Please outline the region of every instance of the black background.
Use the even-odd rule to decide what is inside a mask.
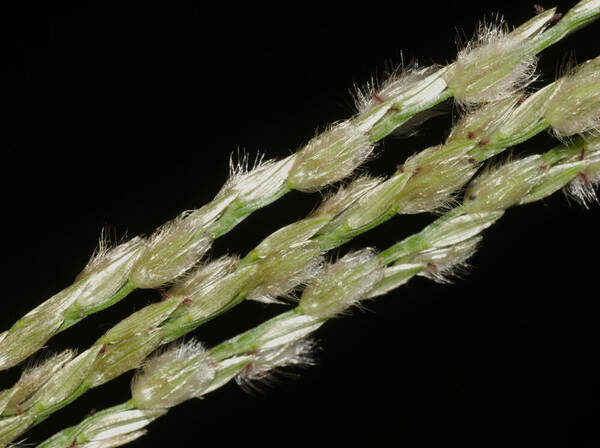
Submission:
[[[2,56],[4,125],[2,165],[3,255],[2,330],[46,298],[68,285],[88,259],[104,226],[118,237],[146,234],[184,210],[195,208],[211,200],[227,177],[229,154],[237,148],[269,158],[287,156],[328,124],[352,115],[352,87],[383,76],[387,67],[416,58],[422,65],[451,62],[456,53],[455,36],[471,35],[478,20],[501,11],[512,25],[521,23],[535,13],[530,2],[404,2],[331,5],[299,3],[273,5],[165,1],[161,2],[20,3],[19,10],[2,10]],[[150,427],[150,433],[131,446],[202,446],[207,444],[257,446],[360,442],[372,445],[454,443],[469,445],[573,444],[597,447],[598,388],[597,348],[600,334],[596,291],[599,209],[585,210],[559,194],[542,202],[514,209],[485,233],[484,245],[472,259],[472,271],[452,285],[439,285],[420,278],[346,318],[333,320],[319,331],[318,364],[264,388],[264,393],[249,395],[233,384],[173,409]],[[270,232],[309,213],[321,196],[294,192],[253,215],[213,245],[210,256],[247,252]],[[445,114],[429,121],[417,137],[385,139],[365,168],[377,174],[392,174],[395,165],[417,150],[442,141],[457,114],[448,103]],[[28,433],[27,442],[39,442],[60,429],[79,421],[92,408],[102,409],[128,398],[130,373],[93,391]],[[47,350],[87,346],[120,319],[159,297],[157,291],[137,291],[124,301],[52,339]],[[192,333],[211,346],[282,311],[281,307],[248,302]],[[592,25],[542,53],[538,86],[553,79],[568,56],[580,62],[596,56],[599,24]],[[400,216],[337,250],[334,256],[366,245],[383,248],[432,221],[432,215]],[[547,134],[516,148],[516,155],[542,151],[554,144]],[[18,378],[19,367],[0,374],[0,387],[8,387]],[[574,3],[561,3],[562,12]]]

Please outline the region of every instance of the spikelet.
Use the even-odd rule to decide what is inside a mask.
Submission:
[[[321,250],[316,242],[309,240],[330,220],[329,216],[315,215],[284,227],[264,239],[246,258],[256,259],[256,275],[248,284],[248,299],[268,303],[277,303],[277,296],[288,296],[291,291],[313,276],[319,271],[322,261]]]
[[[253,356],[253,360],[235,377],[236,383],[246,390],[260,390],[256,383],[263,384],[269,384],[275,374],[285,367],[304,367],[316,364],[312,355],[316,348],[316,343],[312,338],[305,337],[283,346],[265,350],[260,350]]]
[[[504,164],[498,168],[489,170],[476,178],[470,185],[465,194],[465,209],[470,213],[475,213],[479,211],[490,211],[506,209],[518,203],[534,186],[545,174],[543,159],[538,154]]]
[[[504,214],[504,210],[498,210],[464,213],[463,207],[459,207],[453,212],[449,212],[421,232],[423,240],[422,245],[423,249],[430,248],[439,248],[454,245],[467,240],[480,233],[494,223]]]
[[[380,219],[388,213],[393,206],[393,199],[398,191],[401,190],[408,180],[408,176],[396,175],[384,181],[378,181],[359,198],[352,203],[339,215],[324,227],[322,233],[326,235],[329,234],[336,236],[335,231],[339,233],[340,239],[331,245],[335,247],[343,242],[348,240],[353,236],[353,232],[370,225]]]
[[[162,415],[160,412],[154,410],[150,412],[146,411],[130,410],[132,411],[124,411],[96,420],[80,435],[85,442],[74,446],[85,448],[111,448],[123,445],[133,441],[146,434],[146,430],[135,430],[136,427],[143,427],[149,424],[155,419]]]
[[[333,126],[314,138],[297,153],[288,180],[288,184],[291,188],[303,191],[313,191],[318,190],[324,186],[338,181],[348,176],[369,157],[374,147],[363,130],[351,121],[346,121]]]
[[[449,208],[454,202],[454,194],[468,182],[476,173],[478,166],[470,161],[461,154],[454,156],[450,156],[441,160],[424,164],[418,164],[418,160],[408,159],[405,165],[406,169],[410,169],[415,165],[414,174],[404,188],[395,196],[395,208],[403,214],[412,214],[426,212],[435,212]],[[419,160],[420,153],[414,158]]]
[[[566,187],[566,193],[577,201],[582,206],[587,209],[591,203],[597,203],[598,199],[596,193],[596,188],[600,183],[600,139],[596,138],[594,142],[591,142],[585,146],[579,158],[580,160],[578,165],[582,165],[577,174]]]
[[[135,261],[141,252],[143,245],[143,240],[138,237],[110,249],[102,242],[100,248],[77,278],[74,283],[29,312],[14,325],[4,336],[0,341],[0,369],[14,366],[43,346],[48,339],[62,326],[67,326],[80,319],[93,308],[102,308],[124,285]]]
[[[74,303],[75,307],[84,310],[93,307],[100,307],[106,301],[113,297],[126,282],[135,263],[141,254],[145,243],[144,239],[137,237],[110,249],[106,248],[96,254],[76,279],[75,284],[81,283],[78,289],[77,297]]]
[[[476,251],[482,237],[474,237],[459,243],[446,247],[424,251],[412,258],[411,262],[423,264],[426,268],[417,274],[428,278],[436,282],[444,284],[449,283],[468,268],[468,260]]]
[[[374,253],[371,249],[363,249],[363,250],[348,254],[335,263],[330,265],[305,288],[300,300],[299,307],[305,314],[321,318],[330,318],[340,314],[363,298],[366,293],[371,290],[378,281],[382,278],[383,272],[382,268]]]
[[[179,307],[171,316],[173,319],[178,318],[191,322],[200,322],[215,316],[225,309],[239,296],[243,297],[248,287],[247,284],[256,275],[257,269],[256,263],[251,265],[241,266],[220,277],[212,279],[196,289],[194,293],[189,295],[180,303]]]
[[[169,408],[189,399],[202,396],[215,376],[215,367],[206,359],[206,351],[202,345],[194,340],[174,346],[157,356],[151,358],[145,362],[142,372],[135,376],[131,385],[133,401],[138,409],[164,409]]]
[[[372,82],[367,84],[365,88],[356,88],[354,97],[356,109],[362,114],[379,110],[378,117],[399,103],[405,105],[406,100],[410,99],[414,103],[431,101],[429,97],[423,95],[437,95],[446,88],[445,83],[438,83],[438,88],[433,90],[426,88],[428,81],[435,77],[439,77],[443,72],[441,67],[435,66],[420,68],[415,63],[406,68],[402,66],[392,72],[383,82],[379,83]]]
[[[28,414],[22,414],[14,416],[0,419],[0,446],[5,447],[16,438],[27,430],[28,427],[32,425],[35,420],[35,416]]]
[[[490,141],[494,135],[506,122],[515,111],[521,97],[521,93],[507,95],[507,97],[487,104],[463,114],[459,121],[453,127],[446,141],[447,145],[456,142],[463,142],[469,140],[475,141],[474,143]]]
[[[528,42],[542,31],[553,20],[555,9],[541,13],[512,32],[507,32],[500,19],[493,23],[482,23],[479,27],[475,36],[458,54],[456,61],[450,67],[445,78],[457,101],[466,106],[498,100],[511,96],[531,83],[535,78],[535,72],[537,60],[533,50],[528,47]]]
[[[369,191],[374,188],[382,182],[382,178],[375,178],[368,176],[360,176],[349,184],[341,187],[334,193],[330,193],[321,203],[318,207],[312,214],[312,216],[327,216],[332,218],[340,214],[358,199],[363,196]]]
[[[278,303],[277,297],[284,297],[291,298],[292,291],[312,278],[320,271],[323,258],[319,245],[311,241],[307,241],[303,243],[298,243],[271,255],[257,263],[257,273],[254,280],[250,282],[248,286],[249,292],[246,298],[265,303]]]
[[[75,356],[74,350],[66,350],[52,356],[43,362],[38,364],[23,371],[17,383],[10,389],[0,392],[0,413],[5,414],[18,413],[23,411],[22,403],[49,380],[63,365]]]
[[[103,384],[113,379],[130,370],[137,368],[147,356],[151,354],[161,343],[161,335],[159,329],[151,327],[147,327],[142,331],[138,332],[117,343],[111,345],[97,344],[101,350],[96,356],[96,363],[85,379],[85,384],[87,388],[93,388]]]
[[[98,247],[82,271],[78,275],[75,280],[80,280],[92,274],[109,269],[112,264],[118,262],[125,258],[126,263],[130,263],[136,259],[136,254],[145,243],[144,239],[140,237],[135,237],[130,240],[113,247],[103,231],[101,235]],[[125,272],[129,272],[129,269],[120,269]]]
[[[46,410],[56,405],[71,396],[74,391],[79,388],[82,382],[93,367],[94,362],[101,347],[94,346],[69,361],[39,389],[20,405],[23,410],[28,410],[35,406],[38,409]]]
[[[259,158],[251,168],[245,155],[236,165],[230,158],[230,176],[216,197],[217,200],[223,198],[233,198],[247,208],[253,210],[261,208],[273,201],[290,189],[285,185],[296,157],[293,155],[279,161],[273,160],[263,161]]]
[[[46,446],[55,448],[62,447],[108,448],[124,445],[140,437],[146,433],[143,428],[166,412],[160,409],[145,410],[133,409],[122,409],[124,406],[118,406],[87,418],[85,425],[80,425],[75,432],[60,433],[45,442]]]
[[[551,101],[546,112],[546,118],[552,126],[553,130],[558,137],[570,136],[590,131],[598,131],[600,126],[600,56],[580,65],[570,74],[566,76],[558,92]]]
[[[476,236],[444,247],[423,250],[399,260],[391,265],[384,268],[381,280],[366,294],[366,298],[372,298],[380,296],[403,285],[416,275],[424,276],[439,283],[450,283],[454,277],[465,271],[468,266],[467,261],[476,251],[481,238]]]
[[[224,256],[198,267],[172,286],[168,291],[167,296],[180,298],[182,299],[195,297],[204,295],[203,291],[207,289],[221,278],[233,271],[239,262],[239,258],[234,256]]]
[[[204,253],[209,249],[212,242],[211,238],[200,230],[211,220],[197,212],[185,212],[172,221],[164,225],[154,232],[147,242],[142,253],[133,268],[130,279],[138,288],[155,288],[173,281],[197,264]]]
[[[314,235],[331,219],[327,216],[317,216],[319,215],[303,219],[286,226],[276,231],[263,240],[251,253],[254,256],[259,259],[265,258],[273,254],[292,247],[303,244],[309,240]]]

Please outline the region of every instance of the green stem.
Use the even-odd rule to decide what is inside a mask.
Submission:
[[[409,237],[404,240],[393,245],[378,254],[378,257],[382,264],[387,266],[397,260],[412,253],[415,253],[425,249],[423,236],[419,233]]]

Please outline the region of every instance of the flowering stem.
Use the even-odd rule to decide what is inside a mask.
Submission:
[[[157,230],[148,240],[135,239],[103,254],[90,262],[91,266],[78,281],[33,310],[0,335],[0,369],[6,369],[18,364],[40,348],[55,334],[75,324],[86,316],[99,311],[119,301],[135,288],[155,288],[173,281],[194,266],[216,238],[222,236],[253,212],[273,202],[291,190],[314,191],[347,177],[370,155],[374,144],[395,130],[413,116],[453,96],[464,102],[486,102],[505,97],[517,89],[521,63],[567,35],[578,27],[596,18],[600,13],[599,0],[582,0],[554,26],[544,30],[554,18],[554,10],[540,14],[497,42],[488,44],[488,53],[493,53],[493,61],[504,61],[500,64],[488,64],[484,74],[479,56],[485,56],[485,48],[479,47],[471,52],[461,52],[456,63],[440,69],[413,70],[400,77],[392,77],[380,89],[368,92],[360,106],[360,114],[332,127],[312,140],[297,153],[281,161],[264,163],[249,171],[244,167],[233,170],[232,177],[213,201],[198,210],[186,213]],[[367,230],[377,224],[376,220],[356,232]],[[489,90],[494,90],[493,96],[485,96]]]
[[[57,376],[47,385],[43,385],[26,403],[22,430],[68,404],[88,389],[102,384],[139,365],[158,346],[174,340],[226,311],[245,299],[272,300],[312,278],[324,251],[338,246],[401,212],[431,211],[471,179],[478,165],[470,161],[471,153],[489,145],[497,147],[519,135],[530,135],[538,122],[548,124],[544,114],[555,100],[562,104],[570,100],[559,95],[563,81],[558,81],[539,91],[517,106],[514,98],[495,103],[466,116],[456,125],[446,144],[425,150],[409,159],[389,180],[373,179],[360,179],[327,200],[309,217],[283,228],[269,236],[240,261],[231,259],[219,260],[194,273],[171,289],[166,300],[143,308],[112,328],[88,350],[63,366],[64,377]],[[501,211],[481,209],[481,193],[467,195],[477,197],[475,210],[471,204],[463,206],[470,216],[468,222],[461,221],[463,212],[457,209],[430,226],[424,232],[396,245],[378,257],[378,264],[384,266],[428,249],[447,248],[439,242],[451,237],[465,241],[465,231],[471,238],[501,216]],[[408,272],[419,273],[427,266],[411,261],[400,267],[390,266],[391,285],[398,281],[399,276],[406,282]],[[356,273],[358,277],[344,280],[349,287],[371,277]],[[509,184],[506,194],[519,193],[522,187]],[[471,247],[467,246],[449,254],[456,258]],[[556,149],[552,154],[558,160],[563,158]],[[11,410],[0,414],[6,416],[13,415]],[[522,182],[518,177],[510,182]],[[368,263],[365,269],[374,267]],[[582,66],[587,70],[589,63]]]
[[[261,374],[280,365],[291,364],[290,359],[277,359],[276,355],[302,341],[329,319],[360,300],[378,296],[405,283],[415,275],[435,276],[441,274],[440,270],[449,271],[472,255],[479,240],[479,234],[501,217],[508,207],[542,199],[577,179],[583,172],[593,184],[600,182],[600,138],[580,139],[571,145],[556,147],[544,154],[510,162],[475,179],[466,194],[464,203],[446,214],[419,232],[375,255],[362,251],[362,255],[350,254],[323,270],[304,291],[298,306],[214,347],[210,351],[178,356],[160,355],[150,362],[132,385],[133,398],[127,402],[86,419],[79,424],[60,432],[39,446],[45,448],[66,448],[76,444],[94,441],[100,431],[111,431],[111,446],[119,446],[142,435],[140,429],[175,405],[193,397],[199,397],[225,384],[236,375],[243,381],[253,378],[253,371],[260,370]],[[122,410],[137,409],[139,425],[128,427],[130,416],[122,415]],[[157,392],[158,384],[170,384]],[[498,188],[486,188],[490,183]],[[182,394],[176,391],[188,390]]]

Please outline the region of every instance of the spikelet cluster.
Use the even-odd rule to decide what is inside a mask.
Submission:
[[[217,362],[212,359],[207,351],[195,340],[172,346],[162,353],[149,358],[134,378],[131,385],[132,398],[124,404],[101,411],[88,417],[78,425],[61,432],[42,443],[40,448],[68,448],[74,446],[110,447],[123,445],[145,434],[145,427],[157,418],[163,415],[172,407],[192,398],[199,398],[234,379],[246,389],[255,388],[254,382],[258,379],[263,381],[274,371],[290,366],[299,366],[310,365],[314,362],[311,354],[316,345],[312,340],[299,338],[289,344],[271,348],[261,348],[250,354],[231,352],[227,358]]]
[[[564,187],[586,169],[597,170],[600,142],[595,136],[577,144],[553,150],[543,155],[514,160],[484,172],[467,190],[466,195],[475,192],[481,199],[473,211],[468,204],[475,200],[465,197],[464,204],[447,213],[422,231],[393,246],[378,256],[371,250],[355,252],[325,267],[313,282],[306,287],[297,308],[282,314],[215,347],[207,352],[195,342],[172,348],[147,362],[143,372],[137,376],[132,385],[135,406],[153,414],[139,416],[140,425],[134,428],[135,433],[170,406],[211,391],[233,378],[245,387],[254,387],[248,381],[264,378],[268,372],[282,366],[310,364],[312,359],[308,354],[315,344],[304,339],[321,326],[325,320],[333,317],[361,299],[378,296],[402,284],[415,275],[422,275],[443,282],[467,261],[476,249],[480,239],[479,233],[502,216],[504,208],[519,204],[540,186],[548,195],[555,191],[557,183]],[[579,171],[570,171],[570,177],[552,175],[551,170],[561,166],[576,167]],[[128,433],[120,420],[115,418],[114,437],[126,437]],[[45,448],[63,446],[59,444],[47,444]],[[580,146],[586,150],[585,157],[581,157]],[[542,162],[552,165],[539,170]],[[83,427],[94,428],[93,420]],[[116,409],[115,416],[124,411]]]
[[[160,345],[180,336],[246,298],[271,300],[310,280],[303,292],[299,306],[301,314],[281,325],[275,325],[257,341],[262,348],[271,348],[306,335],[322,324],[322,320],[337,315],[364,298],[376,295],[405,281],[413,275],[423,275],[443,282],[469,257],[477,243],[476,232],[495,221],[506,207],[519,203],[538,183],[542,160],[536,156],[505,166],[471,184],[462,207],[469,220],[454,216],[444,221],[444,231],[437,234],[430,229],[422,235],[419,251],[406,258],[400,257],[395,265],[384,269],[379,258],[369,251],[354,252],[322,270],[322,251],[341,243],[389,218],[402,209],[415,210],[440,207],[440,195],[446,200],[472,176],[476,166],[470,159],[469,152],[486,147],[478,137],[474,139],[468,124],[488,133],[491,146],[504,122],[491,112],[491,106],[470,112],[448,144],[429,149],[412,157],[403,168],[388,180],[363,178],[332,196],[308,218],[284,228],[268,237],[242,260],[224,259],[205,266],[187,277],[169,293],[167,299],[138,311],[111,330],[91,349],[65,366],[65,372],[78,371],[68,381],[59,374],[55,384],[45,386],[34,398],[45,408],[59,405],[73,393],[99,385],[139,365],[146,356]],[[521,107],[532,110],[525,100],[520,106],[512,98],[497,104],[508,123],[515,113],[526,119]],[[530,121],[539,123],[540,115],[536,111]],[[452,245],[441,246],[440,240],[452,241]],[[420,177],[432,180],[422,183]]]
[[[83,392],[140,365],[154,349],[247,298],[270,303],[306,283],[298,308],[209,352],[194,342],[168,350],[148,362],[132,384],[133,403],[138,409],[119,410],[118,429],[107,419],[94,421],[95,438],[107,447],[140,436],[142,427],[174,405],[209,392],[237,375],[237,381],[245,384],[280,366],[310,363],[307,353],[314,345],[301,339],[364,298],[380,295],[417,274],[446,283],[476,250],[480,232],[497,220],[506,208],[539,198],[565,185],[581,201],[595,200],[594,185],[600,179],[599,153],[586,147],[579,157],[549,169],[543,156],[530,156],[485,172],[469,186],[462,205],[425,230],[385,262],[371,250],[358,251],[324,267],[322,253],[398,214],[445,210],[457,201],[456,193],[475,175],[480,162],[550,126],[560,138],[597,129],[600,118],[599,60],[590,61],[552,85],[524,100],[521,90],[535,78],[536,47],[532,44],[554,19],[554,10],[545,12],[511,32],[497,26],[482,26],[476,39],[460,52],[456,62],[447,67],[413,68],[359,95],[359,115],[326,129],[295,154],[279,161],[260,161],[250,169],[245,161],[232,168],[232,174],[213,202],[197,210],[186,212],[145,239],[135,239],[112,250],[100,249],[72,286],[21,320],[15,331],[0,333],[0,345],[25,337],[29,346],[41,346],[51,334],[111,300],[126,284],[149,289],[181,280],[170,289],[164,301],[146,307],[118,324],[78,357],[68,353],[24,375],[15,387],[0,394],[2,442],[10,441],[5,434],[15,434]],[[461,104],[475,106],[456,126],[445,143],[411,156],[389,180],[362,177],[329,198],[308,218],[274,233],[243,259],[227,257],[199,266],[199,261],[215,240],[251,213],[293,189],[313,192],[348,176],[371,155],[375,143],[423,110],[453,94]],[[579,13],[598,7],[596,0],[582,1]],[[41,315],[39,310],[65,313]],[[34,329],[34,318],[44,322]],[[121,423],[136,420],[127,429]]]
[[[0,370],[14,366],[42,347],[51,336],[62,327],[67,327],[76,322],[95,309],[102,309],[116,295],[126,282],[135,261],[141,252],[144,242],[142,238],[135,238],[110,249],[102,242],[100,248],[76,279],[74,283],[29,312],[0,337]]]
[[[101,251],[85,269],[74,284],[22,319],[11,329],[0,334],[0,368],[7,368],[16,364],[38,349],[54,334],[120,299],[135,287],[153,288],[171,283],[197,265],[214,240],[230,230],[252,212],[274,201],[292,189],[307,191],[319,190],[348,176],[371,155],[375,143],[434,105],[453,95],[459,103],[470,105],[490,102],[515,95],[534,78],[535,54],[572,31],[594,19],[600,10],[599,0],[582,0],[553,28],[546,29],[555,18],[553,10],[544,12],[511,32],[500,25],[482,25],[475,39],[461,50],[455,62],[445,67],[413,67],[397,71],[381,84],[371,86],[357,94],[358,115],[330,127],[294,154],[280,161],[258,161],[251,168],[246,157],[237,165],[232,163],[231,176],[212,202],[197,210],[186,212],[160,228],[146,240],[135,239],[113,251]],[[457,154],[442,163],[410,167],[410,175],[420,174],[393,208],[402,207],[407,214],[445,208],[454,202],[453,192],[472,175],[473,167],[465,167]],[[578,71],[573,79],[562,86],[563,98],[554,102],[545,117],[552,125],[557,135],[563,136],[598,128],[597,99],[597,73],[590,65]],[[383,202],[373,201],[372,223],[357,221],[353,224],[366,230],[396,210],[385,209]],[[278,289],[267,289],[253,298],[270,302],[291,284]],[[345,241],[340,234],[321,238],[324,248],[334,247]],[[480,143],[489,140],[484,129],[470,131]],[[299,272],[297,282],[310,275],[312,267]],[[356,220],[351,216],[337,221],[342,227]],[[123,265],[114,271],[113,256],[121,259]],[[435,177],[446,180],[446,185],[429,184]],[[564,97],[580,98],[570,104],[564,102]],[[514,130],[507,126],[504,131],[513,136]],[[582,84],[588,85],[594,92],[581,88]],[[513,126],[522,122],[513,116]],[[119,257],[119,251],[128,252]]]

